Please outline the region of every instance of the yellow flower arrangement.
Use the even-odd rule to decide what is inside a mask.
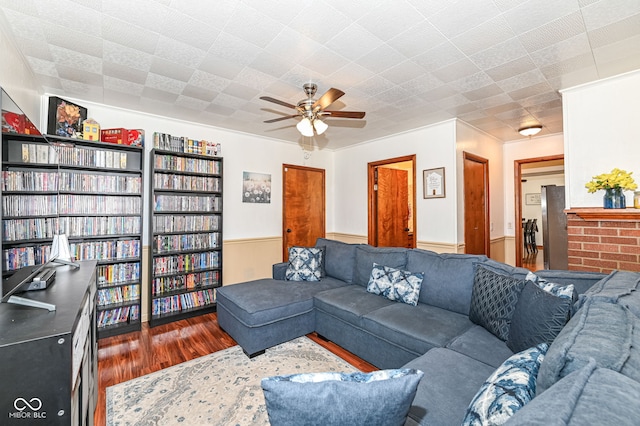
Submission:
[[[594,176],[590,182],[586,183],[585,187],[587,188],[589,193],[594,193],[598,190],[602,190],[619,188],[623,190],[633,190],[637,189],[637,185],[631,175],[634,172],[629,172],[616,168],[614,168],[610,173],[606,173]]]

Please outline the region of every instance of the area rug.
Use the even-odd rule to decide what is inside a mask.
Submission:
[[[262,355],[249,360],[239,345],[107,388],[107,426],[142,425],[269,425],[262,389],[260,383],[262,378],[270,376],[306,372],[338,371],[353,372],[356,368],[306,337],[302,337],[269,349]]]

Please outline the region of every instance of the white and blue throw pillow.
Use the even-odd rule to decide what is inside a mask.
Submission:
[[[319,373],[305,373],[264,378],[261,383],[263,390],[269,419],[271,426],[296,425],[320,426],[335,425],[363,426],[378,425],[401,425],[405,424],[408,413],[415,396],[419,382],[424,375],[423,371],[412,369],[377,370],[371,373],[339,373],[335,372]]]
[[[528,272],[525,278],[526,281],[530,281],[537,285],[541,289],[557,297],[567,298],[572,300],[575,299],[575,290],[573,284],[569,284],[565,286],[562,286],[558,284],[552,283],[538,276],[532,272]]]
[[[539,368],[548,349],[547,343],[541,343],[536,346],[515,354],[510,357],[485,381],[470,403],[463,421],[463,426],[478,426],[501,425],[508,421],[511,416],[536,396],[536,380]]]
[[[322,248],[312,247],[308,248],[304,247],[294,247],[289,248],[289,259],[287,268],[285,274],[285,279],[291,281],[319,281],[322,277],[323,273],[324,251]]]
[[[417,305],[419,297],[421,285],[424,277],[424,273],[415,273],[373,263],[373,267],[367,287],[367,291],[374,294],[380,295],[390,300],[402,302],[413,306]]]

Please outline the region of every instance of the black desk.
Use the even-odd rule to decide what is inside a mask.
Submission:
[[[0,304],[0,425],[92,425],[97,396],[97,351],[95,321],[96,261],[83,261],[79,270],[66,266],[58,266],[55,280],[47,289],[24,293],[20,296],[56,305],[57,310],[52,312],[42,309],[5,303]]]

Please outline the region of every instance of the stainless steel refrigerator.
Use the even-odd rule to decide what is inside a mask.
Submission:
[[[568,269],[568,264],[567,221],[567,217],[565,211],[565,186],[547,185],[541,187],[542,230],[543,240],[543,247],[544,269]]]

